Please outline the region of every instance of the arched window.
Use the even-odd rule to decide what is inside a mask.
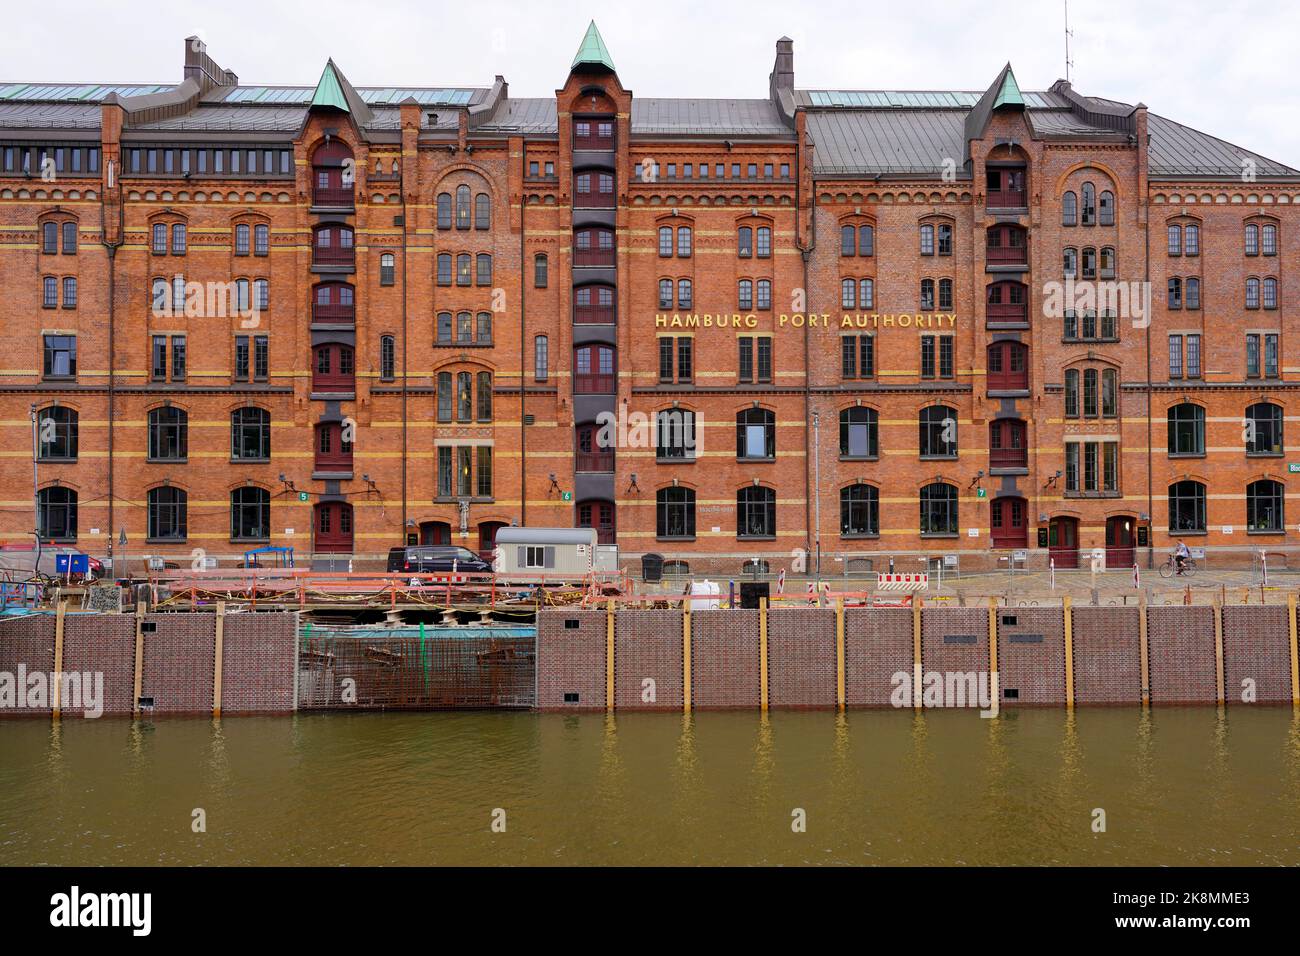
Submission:
[[[1076,278],[1078,275],[1078,253],[1076,248],[1072,247],[1066,247],[1063,251],[1063,278]]]
[[[254,254],[257,256],[265,256],[269,255],[269,226],[265,224],[257,224],[254,228]]]
[[[1280,406],[1266,401],[1250,405],[1246,410],[1245,419],[1245,450],[1248,455],[1281,456],[1284,450],[1283,435],[1283,411]]]
[[[1168,500],[1169,514],[1169,531],[1176,534],[1182,532],[1203,532],[1207,529],[1206,506],[1206,490],[1204,484],[1193,480],[1183,480],[1169,486]]]
[[[71,220],[63,222],[61,227],[62,239],[62,254],[66,255],[75,254],[77,251],[77,224]]]
[[[1167,414],[1168,444],[1168,455],[1173,456],[1201,456],[1205,454],[1205,411],[1201,406],[1185,402],[1170,407]]]
[[[250,240],[251,230],[249,225],[245,223],[236,224],[235,231],[235,241],[234,254],[237,256],[246,256],[250,254]],[[165,225],[164,227],[164,237],[165,235]]]
[[[920,228],[920,254],[926,256],[930,256],[934,255],[935,249],[935,243],[934,226],[931,224],[922,224]]]
[[[736,420],[737,442],[737,458],[752,460],[771,460],[775,458],[775,416],[772,411],[760,408],[749,408],[738,413]]]
[[[1081,264],[1081,276],[1085,279],[1095,279],[1097,276],[1097,250],[1093,247],[1084,247],[1082,251]]]
[[[878,433],[878,414],[874,409],[858,406],[854,406],[841,410],[839,417],[839,453],[842,458],[875,458],[879,456]]]
[[[52,255],[58,253],[58,222],[48,221],[42,224],[42,253]],[[163,253],[166,249],[166,226],[160,223],[154,226],[154,240],[156,248],[159,227],[162,231]],[[161,254],[155,248],[154,254]]]
[[[493,415],[493,395],[492,374],[487,371],[480,371],[476,377],[477,386],[476,403],[476,417],[479,422],[491,422]]]
[[[1094,225],[1096,221],[1096,197],[1095,188],[1092,183],[1083,183],[1082,190],[1081,224],[1086,225]]]
[[[765,311],[772,309],[772,287],[771,280],[765,279],[759,279],[756,283],[756,309]]]
[[[678,307],[686,309],[693,307],[693,287],[692,280],[686,278],[678,280]]]
[[[869,308],[874,308],[874,284],[872,279],[868,278],[859,279],[858,288],[858,307],[866,309]]]
[[[674,284],[672,279],[668,278],[663,278],[659,280],[659,308],[667,310],[673,308],[673,304]]]
[[[470,228],[471,222],[471,191],[468,185],[459,185],[456,190],[456,228],[460,230],[466,230]]]
[[[935,307],[935,283],[933,279],[926,278],[921,280],[920,285],[919,308],[923,311],[932,311]]]
[[[74,540],[77,536],[77,517],[78,497],[76,491],[59,485],[42,489],[37,493],[37,531],[42,541],[63,540]]]
[[[658,255],[665,258],[673,256],[674,248],[674,239],[672,227],[666,226],[661,226],[658,232]]]
[[[449,253],[438,253],[436,261],[436,281],[438,286],[448,286],[452,285],[453,279],[453,256]]]
[[[544,254],[537,254],[534,258],[534,282],[535,288],[546,288],[548,284],[548,257]]]
[[[266,460],[270,458],[271,417],[268,411],[255,407],[245,407],[234,410],[231,414],[231,460],[236,461],[253,461]]]
[[[53,405],[40,410],[37,415],[38,445],[38,459],[42,461],[73,461],[78,457],[78,412],[64,406]]]
[[[879,491],[873,486],[860,483],[856,483],[842,488],[840,492],[840,534],[845,537],[860,536],[874,536],[879,534]]]
[[[695,456],[695,412],[674,407],[656,412],[656,458],[662,460],[693,460]]]
[[[149,539],[178,541],[187,538],[187,495],[185,491],[173,487],[165,486],[149,490],[147,497],[147,535]]]
[[[753,256],[753,227],[743,226],[737,230],[737,256],[743,258],[747,258]]]
[[[1284,486],[1278,481],[1263,479],[1248,484],[1246,490],[1246,516],[1247,530],[1255,532],[1284,532]]]
[[[231,538],[237,540],[268,540],[270,535],[269,524],[270,495],[267,490],[252,486],[244,486],[233,491],[231,497]]]
[[[490,197],[485,193],[478,193],[475,198],[475,230],[487,230],[491,228],[491,212]]]
[[[391,335],[381,335],[380,340],[380,379],[384,381],[391,381],[395,379],[395,338]]]
[[[1183,228],[1178,224],[1170,224],[1167,228],[1167,254],[1170,256],[1178,256],[1182,255],[1183,234]]]
[[[1100,277],[1104,279],[1113,279],[1116,275],[1116,256],[1114,247],[1107,246],[1100,249]]]
[[[1112,192],[1108,190],[1103,190],[1099,196],[1099,224],[1103,226],[1113,226],[1115,223],[1115,207],[1114,196]]]
[[[173,406],[166,406],[150,410],[148,417],[148,458],[155,461],[162,460],[183,460],[187,458],[188,417],[185,411]]]
[[[958,533],[958,499],[956,486],[943,482],[935,482],[921,488],[919,494],[920,518],[920,534],[925,535],[953,535]]]
[[[476,255],[476,285],[481,286],[491,286],[493,277],[493,264],[492,255],[481,253]]]
[[[1180,277],[1171,277],[1168,281],[1167,306],[1171,309],[1181,309],[1183,304],[1183,296],[1182,281]]]
[[[1262,280],[1262,304],[1264,309],[1276,309],[1278,306],[1277,283],[1277,279],[1273,277],[1267,277]],[[67,296],[65,291],[65,300],[64,304],[67,308]]]
[[[1062,226],[1075,226],[1077,223],[1077,196],[1075,192],[1071,191],[1067,191],[1063,196],[1062,201]]]
[[[547,335],[536,335],[534,343],[534,369],[535,381],[546,382],[549,378],[549,341]]]
[[[460,253],[456,255],[456,285],[467,287],[472,284],[473,274],[473,256],[468,253]]]
[[[683,226],[678,228],[677,233],[677,255],[680,257],[691,257],[693,253],[693,231],[691,227]]]
[[[1190,277],[1185,280],[1185,302],[1186,308],[1194,310],[1200,308],[1200,298],[1199,294],[1200,284],[1199,279],[1194,277]]]
[[[857,283],[855,279],[849,278],[841,279],[841,285],[842,299],[841,304],[842,308],[847,309],[855,308],[856,304],[857,290]]]
[[[922,408],[919,419],[919,452],[922,457],[958,457],[958,423],[956,411],[950,407],[939,405]]]
[[[738,281],[738,308],[745,310],[753,309],[753,282],[749,279],[742,279]]]
[[[1246,256],[1257,256],[1259,253],[1259,228],[1257,224],[1249,223],[1245,227],[1245,232],[1244,251]]]
[[[452,228],[453,213],[452,210],[452,198],[450,193],[444,192],[438,195],[436,200],[437,214],[437,228],[443,230],[447,230]]]
[[[380,258],[380,284],[383,286],[391,286],[395,284],[395,256],[390,253],[383,253]]]
[[[776,494],[773,489],[760,486],[746,486],[740,490],[737,496],[737,535],[742,538],[751,537],[776,537]]]
[[[1199,255],[1199,226],[1195,224],[1187,224],[1184,229],[1184,240],[1185,254],[1189,256],[1195,256]]]
[[[770,227],[761,226],[756,229],[756,256],[759,258],[770,258],[772,253],[772,232]]]
[[[1246,279],[1246,288],[1245,307],[1248,309],[1258,309],[1260,305],[1260,280],[1254,276]]]
[[[693,539],[695,535],[695,493],[692,489],[681,487],[669,487],[660,489],[656,493],[656,538]]]
[[[1272,224],[1266,224],[1262,226],[1260,233],[1261,243],[1261,253],[1266,256],[1273,256],[1277,255],[1277,227]]]

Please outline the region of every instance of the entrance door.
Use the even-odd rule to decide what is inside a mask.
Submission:
[[[1135,562],[1135,519],[1131,516],[1114,516],[1107,519],[1105,544],[1106,548],[1106,568],[1131,568]]]
[[[326,502],[315,506],[314,525],[315,539],[314,550],[318,552],[344,553],[353,551],[353,517],[352,506],[343,502]]]
[[[605,501],[589,500],[577,504],[577,528],[595,528],[598,534],[597,543],[603,545],[611,545],[616,543],[614,506],[611,502]]]
[[[427,521],[420,524],[420,544],[426,546],[448,546],[451,542],[451,530],[449,524],[444,522]]]
[[[1069,569],[1078,568],[1078,520],[1071,517],[1052,518],[1049,524],[1049,556],[1054,562],[1057,568]]]
[[[1028,531],[1026,517],[1026,502],[1023,498],[1004,497],[995,499],[990,504],[992,546],[996,549],[1014,549],[1027,547],[1028,539]]]

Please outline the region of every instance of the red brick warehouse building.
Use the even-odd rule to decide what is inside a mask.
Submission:
[[[751,99],[648,99],[626,90],[593,24],[555,96],[514,98],[502,76],[480,88],[355,88],[331,60],[316,87],[247,86],[189,39],[178,85],[0,84],[0,279],[6,292],[1,537],[21,541],[37,520],[44,535],[104,555],[124,529],[134,554],[235,556],[262,543],[370,561],[405,539],[489,549],[501,525],[594,526],[628,563],[651,551],[709,573],[737,573],[750,557],[788,568],[797,549],[821,550],[827,574],[854,560],[959,558],[963,568],[989,567],[1018,548],[1068,567],[1093,547],[1124,567],[1180,537],[1227,560],[1289,550],[1287,430],[1295,431],[1300,356],[1288,333],[1299,302],[1300,172],[1134,106],[1080,95],[1066,82],[1023,93],[1008,65],[984,92],[811,91],[795,87],[792,41],[780,39],[766,97]]]

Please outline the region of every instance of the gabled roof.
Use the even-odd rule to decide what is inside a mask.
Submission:
[[[599,32],[594,20],[592,19],[571,66],[571,72],[581,67],[600,67],[611,72],[616,72],[611,56]]]
[[[352,86],[331,58],[327,62],[310,101],[309,109],[323,108],[334,109],[351,114],[358,127],[368,126],[372,119],[372,113],[364,100]]]

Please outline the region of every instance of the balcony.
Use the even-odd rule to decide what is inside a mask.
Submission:
[[[573,320],[575,324],[590,324],[611,325],[616,323],[616,311],[614,306],[579,306],[575,307]]]
[[[998,189],[988,191],[986,198],[986,208],[1025,208],[1027,204],[1027,192],[1022,189]]]
[[[353,468],[353,448],[351,443],[343,441],[342,425],[338,423],[325,423],[317,426],[314,459],[314,471],[320,473],[340,473],[351,472]]]
[[[989,245],[986,250],[986,263],[991,266],[1028,266],[1028,251],[1026,246]]]
[[[312,205],[316,207],[354,209],[354,188],[334,185],[324,186],[317,185],[313,188]]]
[[[574,390],[576,394],[615,394],[615,376],[612,372],[607,374],[593,373],[583,373],[579,372],[574,375]]]
[[[328,246],[314,245],[313,250],[313,266],[319,266],[355,268],[355,250],[351,245],[343,246],[332,245]]]
[[[580,452],[576,453],[575,471],[585,473],[614,473],[615,455],[613,449],[594,452]]]
[[[989,453],[990,469],[1024,469],[1028,467],[1028,448],[1020,448],[992,448]]]
[[[587,266],[610,267],[616,265],[616,252],[614,248],[584,248],[579,246],[575,248],[573,262],[575,266]]]
[[[1028,306],[1024,303],[1018,304],[987,304],[986,309],[986,318],[989,325],[997,324],[1020,325],[1028,324]]]
[[[314,303],[313,308],[312,319],[313,323],[355,326],[355,305],[330,304]]]

